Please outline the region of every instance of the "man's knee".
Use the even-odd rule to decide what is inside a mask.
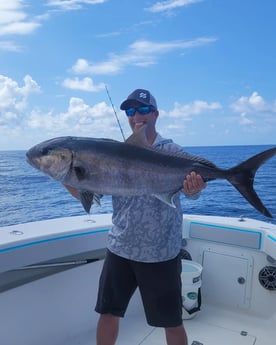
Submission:
[[[113,325],[117,325],[119,322],[120,317],[119,319],[119,317],[112,314],[107,313],[105,314],[101,314],[99,320],[99,322],[101,322],[105,324],[108,323],[106,324]]]

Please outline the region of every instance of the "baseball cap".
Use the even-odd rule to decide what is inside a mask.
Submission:
[[[129,95],[125,101],[123,101],[120,107],[121,110],[125,110],[131,107],[133,101],[137,101],[147,106],[153,106],[157,111],[157,104],[155,99],[149,91],[144,89],[136,89]]]

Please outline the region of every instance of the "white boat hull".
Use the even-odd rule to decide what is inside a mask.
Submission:
[[[0,345],[50,345],[87,345],[95,344],[95,334],[98,316],[94,311],[99,276],[105,251],[107,231],[111,225],[111,215],[96,215],[91,218],[87,216],[64,218],[0,228],[0,327]],[[276,270],[276,225],[248,219],[241,220],[233,218],[198,216],[185,216],[183,231],[183,248],[189,252],[194,260],[203,266],[202,279],[202,303],[201,310],[194,318],[184,321],[189,340],[189,345],[212,345],[216,344],[231,345],[272,345],[276,337],[276,286],[273,290],[273,266]],[[129,344],[160,345],[165,344],[164,329],[152,328],[146,323],[138,291],[131,302],[126,316],[121,322],[118,344],[123,345]],[[263,287],[259,281],[259,273],[265,267],[272,267],[272,275],[267,277],[270,289]]]

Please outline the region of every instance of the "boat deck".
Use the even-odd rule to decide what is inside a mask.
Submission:
[[[98,286],[98,281],[102,266],[106,241],[106,236],[110,222],[110,216],[98,216],[94,222],[89,222],[83,217],[53,220],[3,228],[0,243],[0,345],[95,345],[98,315],[94,310]],[[276,337],[276,268],[275,252],[276,246],[276,228],[271,224],[249,220],[212,218],[191,216],[189,223],[185,220],[183,245],[192,255],[194,261],[202,264],[202,302],[201,311],[193,318],[184,321],[190,345],[274,345]],[[119,336],[116,345],[166,345],[165,334],[163,328],[154,328],[147,325],[139,293],[137,290],[131,301],[125,317],[121,320]],[[266,289],[260,284],[259,275],[264,267],[273,268],[266,281],[271,283],[272,290]]]
[[[192,319],[184,320],[184,324],[188,337],[189,345],[217,345],[221,344],[226,345],[256,345],[260,344],[265,345],[270,345],[274,344],[276,334],[275,329],[276,320],[267,320],[260,316],[254,316],[239,312],[239,310],[231,311],[221,307],[222,306],[207,305],[203,303],[201,311]],[[161,345],[166,344],[164,332],[163,328],[150,328],[145,323],[143,312],[137,313],[139,308],[137,304],[134,309],[131,309],[126,317],[121,323],[121,332],[118,341],[118,345],[129,345],[129,339],[132,339],[132,344],[139,345]],[[274,335],[272,339],[272,332]]]
[[[2,329],[0,335],[0,344],[15,345],[20,338],[29,339],[29,343],[24,345],[40,343],[42,345],[57,345],[90,345],[95,344],[96,330],[98,315],[93,311],[96,295],[96,289],[91,288],[98,278],[96,273],[100,271],[102,261],[89,264],[48,277],[20,287],[2,293],[1,308],[6,308],[5,320],[0,320],[3,328],[4,323],[10,327]],[[238,309],[231,310],[218,305],[205,304],[203,300],[201,311],[192,319],[184,320],[184,324],[188,335],[189,345],[269,345],[274,344],[276,333],[275,327],[276,323],[275,314],[269,318],[265,318],[261,315],[248,314]],[[117,345],[129,345],[131,340],[131,345],[166,345],[164,330],[160,328],[154,328],[147,325],[144,314],[139,292],[136,292],[132,299],[125,317],[121,320],[119,336]]]

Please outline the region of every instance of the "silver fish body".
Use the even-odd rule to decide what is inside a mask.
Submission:
[[[114,140],[78,137],[59,137],[40,143],[29,150],[26,155],[28,163],[60,182],[74,187],[80,192],[82,204],[88,213],[94,197],[98,200],[98,195],[119,195],[126,196],[147,194],[152,195],[174,207],[173,196],[182,189],[184,178],[192,171],[198,172],[206,182],[216,179],[226,179],[258,210],[268,217],[273,217],[260,200],[253,187],[254,177],[257,170],[263,163],[276,154],[276,148],[270,149],[248,159],[235,167],[228,169],[221,169],[206,159],[184,153],[176,154],[158,150],[146,146],[145,142],[137,135],[132,135],[125,143]]]

